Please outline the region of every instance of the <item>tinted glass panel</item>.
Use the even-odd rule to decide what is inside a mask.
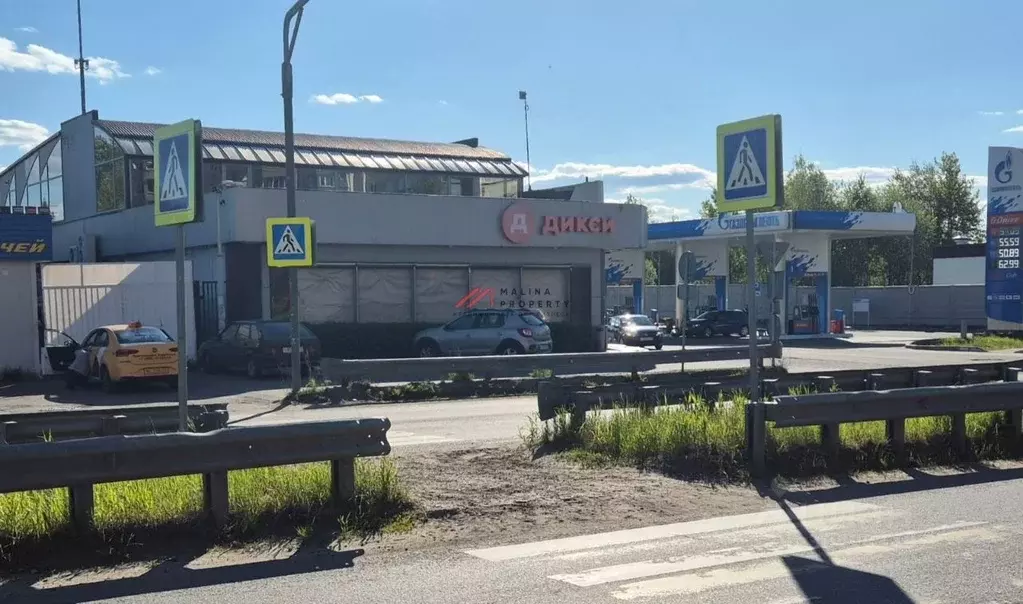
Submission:
[[[143,327],[139,329],[119,331],[115,332],[118,342],[122,344],[157,343],[165,343],[173,341],[168,334],[161,329],[153,327]]]

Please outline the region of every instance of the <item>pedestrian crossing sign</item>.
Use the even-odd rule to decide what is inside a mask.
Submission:
[[[172,226],[196,221],[199,215],[198,203],[201,198],[201,161],[198,154],[201,147],[201,123],[197,120],[187,120],[157,129],[153,138],[154,156],[154,186],[155,198],[154,209],[156,226]]]
[[[769,115],[717,126],[717,163],[718,181],[717,212],[730,212],[777,207],[781,205],[783,197],[782,182],[782,162],[781,119],[780,115]]]
[[[314,265],[315,238],[314,223],[311,219],[302,217],[290,218],[268,218],[266,222],[266,234],[267,262],[270,267],[309,267]]]

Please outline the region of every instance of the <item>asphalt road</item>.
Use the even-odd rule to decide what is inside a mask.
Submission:
[[[33,593],[31,601],[40,603],[93,601],[129,604],[183,602],[265,604],[348,602],[391,604],[396,602],[582,604],[623,601],[720,604],[742,602],[769,604],[833,603],[974,604],[1019,602],[1023,593],[1023,525],[1016,505],[1023,497],[1023,471],[1016,469],[940,477],[916,473],[900,482],[870,485],[849,484],[818,492],[787,493],[765,512],[530,543],[512,543],[481,549],[432,549],[396,555],[376,555],[372,546],[330,554],[308,555],[223,566],[208,562],[178,560],[141,574],[92,583],[84,579]]]

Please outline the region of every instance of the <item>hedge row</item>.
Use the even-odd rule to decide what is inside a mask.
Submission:
[[[407,323],[403,324],[375,324],[321,323],[308,325],[321,341],[324,357],[352,359],[379,358],[401,358],[415,356],[414,337],[417,332],[436,325]],[[596,350],[595,330],[587,326],[564,324],[550,324],[555,352],[586,352]]]

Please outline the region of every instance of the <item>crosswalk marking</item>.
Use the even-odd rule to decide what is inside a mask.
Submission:
[[[620,600],[697,594],[713,589],[743,585],[788,577],[794,572],[784,560],[773,558],[735,567],[714,567],[701,572],[692,572],[622,585],[610,595]],[[848,547],[828,550],[834,565],[844,567],[853,567],[855,563],[866,557],[914,550],[926,546],[955,543],[994,541],[1005,537],[997,532],[981,525],[975,522],[973,526],[951,529],[947,526],[920,532],[919,536],[898,541],[880,542],[873,539]],[[832,567],[814,556],[800,560],[799,573]]]
[[[580,573],[564,575],[554,575],[549,578],[582,587],[637,579],[673,573],[690,571],[807,553],[815,550],[804,542],[781,546],[770,544],[766,546],[732,547],[691,556],[677,557],[661,561],[651,560],[592,569]],[[986,523],[980,522],[963,522],[920,530],[881,535],[862,540],[855,541],[842,547],[907,538],[979,526]]]
[[[620,531],[507,546],[470,550],[465,553],[490,561],[503,561],[630,544],[683,536],[697,535],[790,522],[788,515],[780,509],[762,512]],[[878,510],[878,506],[856,502],[834,502],[797,507],[790,510],[801,521],[832,516],[854,514]]]

